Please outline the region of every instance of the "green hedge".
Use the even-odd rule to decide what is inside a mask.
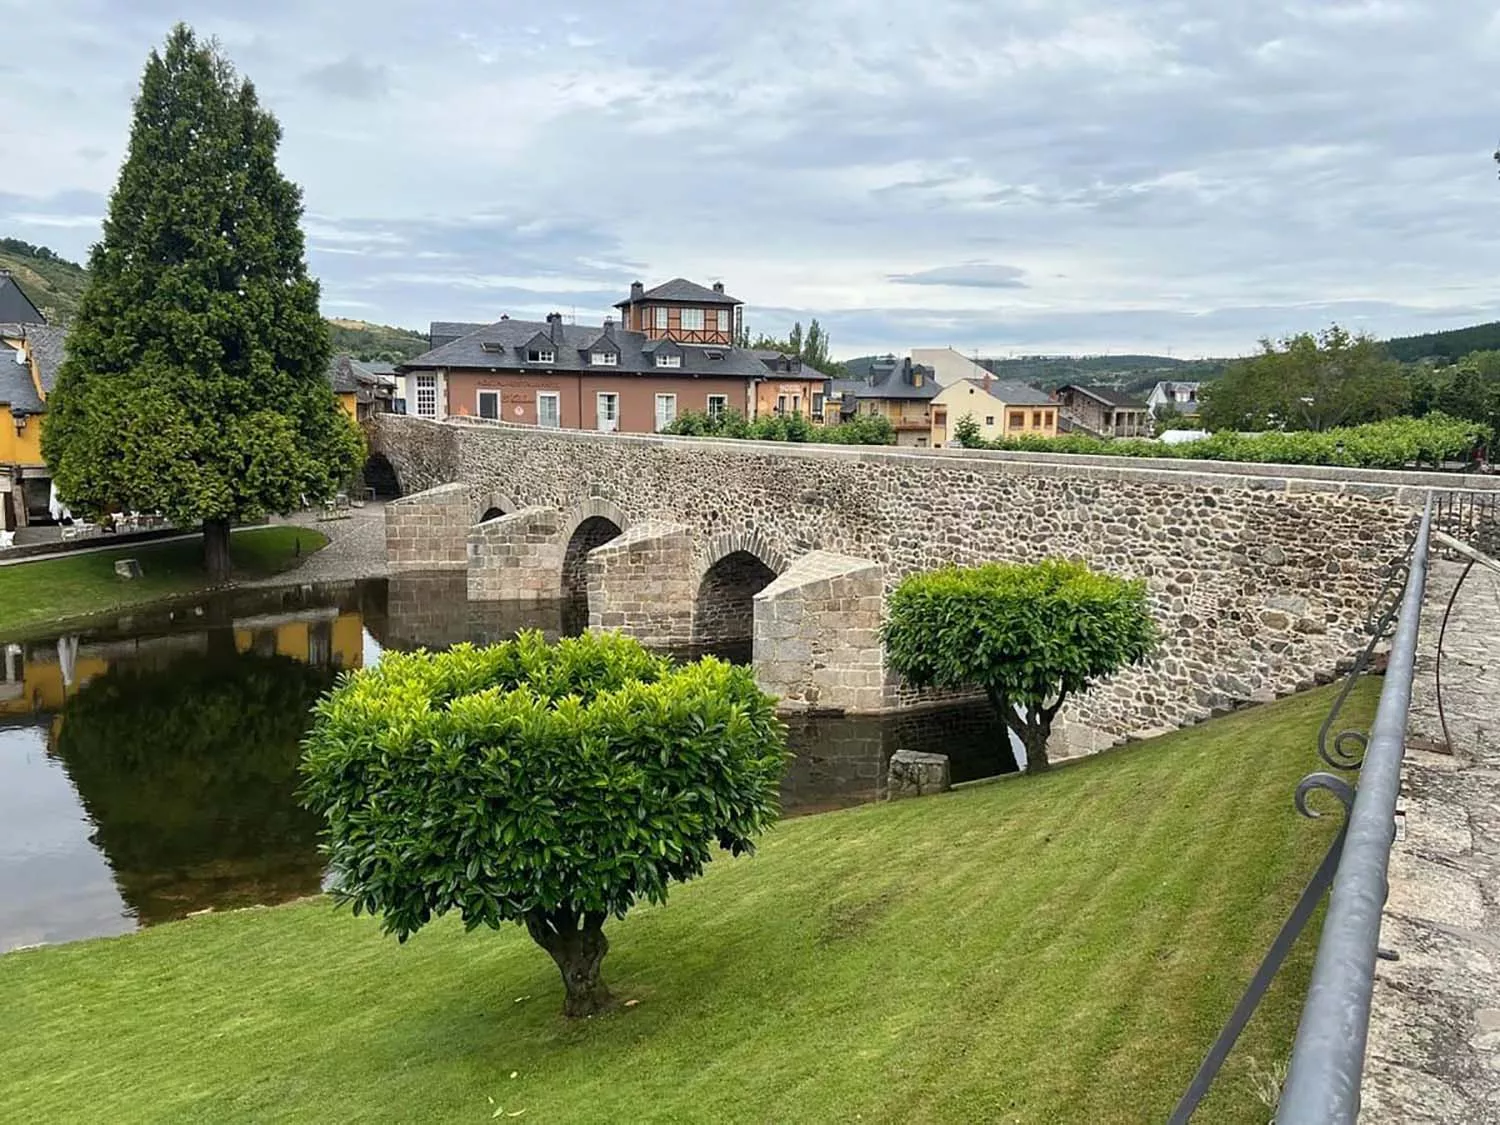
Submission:
[[[879,445],[894,445],[896,436],[892,424],[883,416],[859,416],[848,422],[824,426],[814,424],[802,414],[775,415],[749,420],[737,414],[725,413],[713,416],[698,412],[684,412],[662,432],[675,435],[786,442]]]
[[[1398,468],[1410,465],[1436,465],[1444,461],[1472,459],[1476,449],[1491,441],[1492,430],[1484,424],[1436,413],[1420,418],[1403,417],[1352,427],[1335,428],[1324,431],[1271,432],[1248,436],[1225,430],[1199,440],[1172,445],[1149,439],[1102,439],[1079,435],[1066,435],[1053,438],[1027,436],[990,441],[971,439],[963,443],[969,448],[1073,454],[1292,464],[1329,465],[1375,468]]]

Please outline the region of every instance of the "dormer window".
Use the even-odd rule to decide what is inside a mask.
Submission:
[[[668,309],[664,306],[658,306],[653,309],[654,321],[654,327],[660,330],[664,330],[668,328]]]
[[[658,354],[656,357],[656,366],[659,368],[680,368],[682,361],[681,355],[675,354]]]
[[[704,327],[704,311],[700,308],[683,308],[680,314],[680,322],[683,330],[697,330],[701,331]]]
[[[555,351],[548,349],[529,348],[527,352],[527,361],[532,363],[551,364],[555,362]]]
[[[598,366],[618,366],[618,353],[610,351],[594,351],[590,353],[590,359],[591,365]]]

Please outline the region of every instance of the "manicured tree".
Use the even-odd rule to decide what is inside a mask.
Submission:
[[[463,644],[444,653],[386,654],[378,666],[349,676],[317,705],[303,764],[307,804],[326,819],[336,898],[359,912],[383,915],[384,928],[403,941],[437,915],[456,910],[470,929],[516,921],[556,961],[566,989],[565,1015],[592,1015],[613,1003],[599,973],[608,945],[602,926],[641,899],[665,902],[670,884],[698,876],[719,846],[736,855],[751,851],[753,839],[775,819],[786,754],[783,729],[749,671],[711,659],[680,667],[623,637],[588,635],[547,646],[540,633],[524,633],[513,641],[482,649]]]
[[[109,205],[101,241],[91,251],[89,282],[68,339],[67,357],[50,397],[42,448],[61,494],[74,509],[96,514],[118,507],[163,511],[176,523],[203,527],[205,564],[215,579],[229,573],[229,532],[232,521],[286,511],[332,494],[359,467],[361,436],[339,409],[325,374],[329,356],[328,333],[318,309],[319,287],[305,270],[300,191],[276,169],[280,127],[216,47],[180,24],[148,61],[136,102],[128,153]]]
[[[1157,645],[1158,633],[1148,608],[1144,583],[1093,572],[1082,562],[1054,559],[1032,564],[989,564],[971,568],[951,568],[908,576],[893,593],[883,634],[889,665],[915,686],[946,688],[981,687],[1004,724],[1019,737],[1026,750],[1028,773],[1048,768],[1047,745],[1054,718],[1067,698],[1123,667],[1144,661]]]

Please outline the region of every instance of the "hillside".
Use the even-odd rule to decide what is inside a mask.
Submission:
[[[77,264],[62,258],[46,247],[34,246],[18,239],[0,238],[0,268],[9,269],[29,298],[52,323],[67,323],[75,313],[87,279],[87,271]]]
[[[14,238],[0,238],[0,267],[10,270],[28,296],[52,323],[66,324],[75,316],[88,275],[84,267],[61,257],[47,247],[35,246]],[[347,352],[359,359],[397,362],[414,357],[428,349],[427,336],[412,330],[345,319],[327,318],[334,353]]]
[[[1453,361],[1473,351],[1500,349],[1500,321],[1451,330],[1393,339],[1386,342],[1386,349],[1393,358],[1403,362],[1413,362],[1432,357]]]
[[[979,363],[999,378],[1031,384],[1049,391],[1070,383],[1112,387],[1128,392],[1147,392],[1159,381],[1200,381],[1212,379],[1221,374],[1227,361],[1214,359],[1184,360],[1164,356],[1123,354],[1100,356],[1026,356],[1009,359],[979,359]]]

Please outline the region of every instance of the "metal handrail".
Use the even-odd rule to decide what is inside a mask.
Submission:
[[[1395,816],[1405,744],[1434,505],[1430,494],[1414,547],[1376,715],[1363,761],[1309,987],[1275,1121],[1277,1125],[1352,1125],[1357,1117],[1382,914],[1388,891],[1387,870],[1395,833]]]

